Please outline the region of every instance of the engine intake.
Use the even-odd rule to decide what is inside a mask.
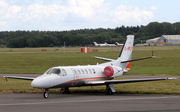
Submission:
[[[113,77],[122,75],[122,68],[118,67],[106,66],[104,69],[104,73],[109,79],[109,77]]]

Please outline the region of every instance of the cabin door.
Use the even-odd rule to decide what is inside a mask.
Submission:
[[[78,83],[79,76],[77,70],[76,69],[72,69],[73,73],[73,80],[71,85],[74,86],[76,86]]]

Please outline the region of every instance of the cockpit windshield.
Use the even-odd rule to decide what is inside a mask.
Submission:
[[[51,70],[47,71],[47,74],[51,75],[49,74],[55,74],[59,75],[61,73],[60,69],[56,68],[52,68],[54,69],[49,69]]]
[[[50,73],[52,69],[51,67],[50,69],[46,71],[46,74],[50,74]]]
[[[55,74],[59,75],[60,73],[60,69],[54,68],[51,72],[51,74]]]
[[[51,68],[44,73],[48,75],[55,74],[61,76],[67,76],[67,73],[65,69],[63,68]]]

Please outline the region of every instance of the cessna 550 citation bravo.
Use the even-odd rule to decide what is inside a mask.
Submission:
[[[49,95],[49,89],[56,88],[61,88],[61,90],[64,90],[64,93],[69,93],[69,87],[92,86],[99,85],[106,85],[106,91],[104,91],[108,94],[113,94],[114,91],[115,93],[115,89],[113,88],[113,84],[122,83],[142,82],[145,81],[155,81],[160,80],[175,79],[173,78],[154,78],[142,79],[122,80],[110,80],[122,75],[124,71],[125,72],[128,72],[130,69],[130,65],[132,61],[135,61],[144,59],[153,58],[153,56],[144,58],[136,59],[131,60],[132,54],[133,49],[134,35],[128,35],[125,43],[117,60],[107,58],[99,57],[93,57],[95,58],[105,60],[110,62],[95,65],[79,66],[63,66],[53,67],[48,70],[42,75],[35,78],[28,77],[8,76],[4,76],[4,78],[10,78],[28,80],[32,80],[31,86],[34,88],[42,89],[46,89],[43,95],[46,99]]]

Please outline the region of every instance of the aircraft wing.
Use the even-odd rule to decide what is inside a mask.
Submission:
[[[28,80],[34,80],[36,78],[29,77],[25,77],[13,76],[4,76],[2,77],[7,78],[17,79]]]
[[[106,58],[94,56],[94,58],[103,60],[110,61],[116,61],[113,59]]]
[[[173,77],[171,78],[155,78],[141,79],[137,79],[123,80],[109,80],[95,81],[89,81],[85,84],[93,86],[94,85],[103,85],[112,84],[123,83],[127,83],[140,82],[153,81],[166,80],[177,79]]]

